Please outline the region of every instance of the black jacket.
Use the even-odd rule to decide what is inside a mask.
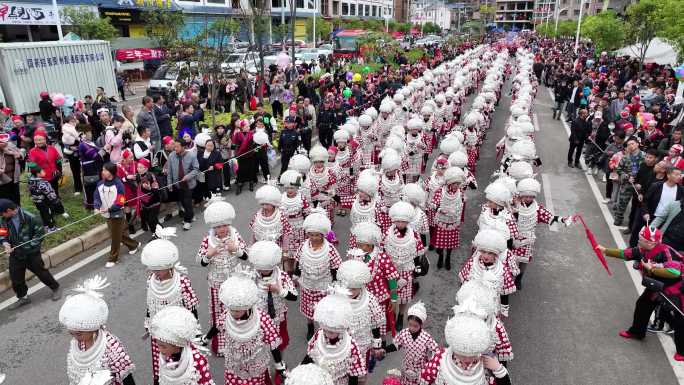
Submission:
[[[17,249],[12,250],[10,257],[22,260],[29,256],[40,255],[43,236],[45,233],[41,220],[37,217],[21,208],[18,208],[16,215],[19,219],[19,230],[11,223],[11,219],[0,218],[0,243],[6,242]]]
[[[653,184],[648,190],[644,198],[644,202],[647,211],[652,218],[654,217],[656,209],[660,200],[663,188],[664,181],[660,181]],[[681,185],[677,185],[676,200],[681,200],[684,196],[684,187]]]
[[[331,108],[322,108],[318,114],[317,122],[319,129],[324,129],[331,130],[334,128],[336,121],[335,110]]]
[[[206,159],[204,156],[204,150],[198,152],[197,156],[200,171],[205,172],[205,180],[207,184],[210,191],[213,191],[221,187],[222,180],[221,178],[222,174],[221,170],[216,168],[216,164],[223,162],[220,152],[217,150],[212,151]],[[210,171],[207,170],[213,165],[214,169]]]
[[[160,107],[155,104],[153,107],[154,115],[156,119],[159,129],[161,137],[168,136],[172,136],[173,132],[171,126],[171,112],[168,107],[164,104]]]
[[[280,138],[279,143],[280,149],[282,153],[286,153],[293,154],[299,145],[299,141],[300,141],[298,132],[292,129],[284,128],[280,133]]]
[[[591,123],[578,117],[572,123],[570,128],[571,132],[569,139],[572,142],[582,142],[586,141],[592,130]]]

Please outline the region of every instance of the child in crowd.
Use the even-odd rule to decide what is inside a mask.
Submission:
[[[136,161],[135,163],[133,152],[128,149],[124,149],[121,155],[121,158],[117,164],[117,177],[119,177],[125,188],[125,198],[126,202],[125,207],[125,215],[128,226],[129,233],[134,235],[135,231],[134,223],[135,219],[136,209],[139,203],[137,199],[137,186]]]
[[[138,189],[138,193],[140,208],[141,227],[143,231],[151,231],[153,239],[156,238],[155,230],[159,222],[159,215],[161,203],[161,196],[162,192],[159,189],[159,185],[156,178],[152,172],[148,172],[150,167],[150,161],[146,158],[141,158],[137,163]]]
[[[50,183],[44,179],[45,173],[43,169],[35,163],[29,161],[28,166],[30,174],[28,181],[28,187],[29,193],[33,202],[40,214],[44,226],[47,232],[51,232],[56,230],[56,224],[54,218],[55,215],[62,215],[65,219],[70,217],[66,212],[60,200]]]

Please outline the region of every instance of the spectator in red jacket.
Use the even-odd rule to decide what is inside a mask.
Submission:
[[[34,134],[33,138],[35,145],[28,153],[28,161],[37,164],[44,172],[44,179],[50,183],[59,197],[59,181],[62,175],[62,157],[58,150],[53,146],[47,143],[47,133],[43,130],[37,130]]]

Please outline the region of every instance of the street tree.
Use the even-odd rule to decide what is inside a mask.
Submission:
[[[557,37],[571,37],[575,34],[577,26],[577,20],[564,20],[558,22],[557,33],[553,33]],[[555,31],[555,25],[554,28]]]
[[[618,49],[624,44],[625,36],[624,23],[617,18],[616,14],[611,11],[606,11],[595,15],[589,16],[582,21],[581,30],[583,35],[589,38],[599,51],[610,51]]]
[[[228,46],[240,29],[240,21],[227,16],[214,20],[211,24],[205,25],[205,42],[204,46],[199,46],[195,51],[196,60],[199,64],[203,74],[209,78],[210,87],[209,91],[211,106],[211,117],[212,127],[216,126],[216,112],[215,103],[218,98],[219,84],[223,74],[222,64],[226,61],[231,52]]]
[[[250,31],[250,51],[258,53],[258,60],[252,63],[256,68],[258,76],[255,84],[259,101],[262,102],[264,96],[262,91],[265,87],[265,67],[264,62],[265,44],[268,40],[271,32],[271,23],[270,0],[241,0],[240,4],[244,22],[247,23]],[[289,2],[295,6],[291,7],[291,11],[296,15],[296,1]],[[294,43],[294,25],[292,25],[292,40]],[[294,45],[293,43],[292,58],[294,58]],[[295,22],[293,17],[291,22]]]
[[[678,51],[678,58],[680,63],[684,62],[684,9],[681,0],[663,0],[661,7],[661,16],[663,20],[664,27],[659,36],[669,42]]]
[[[62,18],[69,21],[69,29],[85,40],[97,39],[102,40],[112,40],[119,36],[119,31],[113,26],[109,17],[101,18],[97,13],[92,11],[87,7],[67,7],[62,10]]]
[[[426,23],[422,25],[422,30],[424,34],[440,33],[442,28],[438,25],[432,22],[426,22]]]
[[[329,37],[332,32],[332,23],[316,15],[316,24],[315,28],[316,32],[316,42],[321,40],[325,40]],[[314,41],[313,36],[313,18],[307,18],[305,26],[307,38],[308,41]]]
[[[654,38],[663,33],[665,26],[665,20],[663,17],[663,0],[642,0],[638,2],[630,4],[627,8],[626,13],[627,24],[626,29],[626,34],[627,42],[635,46],[635,53],[638,57],[640,62],[640,70],[643,66],[643,62],[647,51]]]
[[[550,23],[541,23],[536,26],[536,31],[538,35],[545,37],[556,37],[555,34],[555,25]]]
[[[144,23],[146,35],[153,40],[157,44],[159,48],[167,49],[176,44],[184,27],[184,15],[179,11],[172,11],[163,9],[151,8],[143,11],[141,17]]]

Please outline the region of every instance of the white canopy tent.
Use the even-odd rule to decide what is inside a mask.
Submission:
[[[673,66],[677,66],[677,54],[673,47],[668,43],[658,38],[654,38],[648,47],[644,60],[645,63],[655,63],[661,65],[669,64]],[[635,44],[633,45],[627,46],[620,49],[614,53],[618,56],[628,56],[639,59],[642,44]]]

